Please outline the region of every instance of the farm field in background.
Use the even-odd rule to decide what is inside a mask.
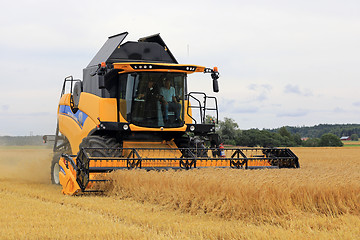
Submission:
[[[71,197],[60,194],[61,187],[50,184],[50,170],[51,150],[39,148],[0,148],[0,235],[0,239],[66,239],[83,238],[106,239],[265,239],[359,239],[360,232],[360,147],[345,147],[338,148],[291,148],[300,160],[300,169],[237,170],[227,169],[205,169],[186,171],[119,171],[111,174],[112,181],[104,195],[91,195]]]
[[[360,141],[342,141],[344,145],[344,146],[349,147],[360,147]]]

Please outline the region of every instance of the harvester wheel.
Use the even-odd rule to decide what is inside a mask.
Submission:
[[[121,148],[121,144],[117,142],[115,138],[110,138],[106,141],[106,145],[110,148],[112,148],[112,150],[110,150],[110,155],[113,157],[118,157],[122,156],[122,151],[116,150],[120,148]]]
[[[59,177],[59,173],[60,169],[59,162],[61,155],[61,153],[55,153],[53,157],[53,159],[51,165],[51,180],[52,184],[60,185]]]
[[[117,141],[113,138],[104,137],[100,136],[89,136],[85,138],[84,138],[80,145],[79,146],[80,150],[82,148],[95,148],[93,149],[89,149],[86,151],[92,155],[90,156],[96,157],[100,157],[115,156],[120,155],[120,153],[113,149],[107,149],[110,148],[119,148],[120,144],[116,142]]]
[[[193,138],[195,139],[191,139],[190,144],[190,148],[195,148],[194,153],[197,157],[208,157],[207,150],[204,144],[204,141],[198,138]]]
[[[99,136],[89,136],[85,138],[84,138],[80,145],[79,146],[80,150],[82,148],[95,148],[97,149],[87,150],[87,151],[91,156],[96,157],[103,157],[107,156],[107,155],[104,150],[104,148],[107,148],[107,145],[105,143],[105,139]]]
[[[179,148],[183,148],[182,151],[184,156],[187,157],[194,157],[192,156],[201,157],[208,157],[206,148],[204,145],[204,141],[200,139],[196,138],[183,137],[176,140],[176,143]],[[189,150],[190,150],[192,154],[189,154]]]

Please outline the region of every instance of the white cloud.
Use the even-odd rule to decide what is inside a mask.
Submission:
[[[4,112],[8,111],[10,107],[10,105],[6,104],[1,106],[1,110]]]
[[[360,101],[356,102],[354,102],[353,105],[357,107],[360,107]]]
[[[295,110],[294,112],[294,110],[282,112],[279,112],[277,115],[277,117],[302,117],[307,115],[309,111],[307,110],[302,109],[299,109]]]
[[[287,84],[284,89],[284,93],[291,93],[300,95],[305,96],[310,96],[314,95],[312,93],[309,89],[300,90],[300,87],[297,85]]]

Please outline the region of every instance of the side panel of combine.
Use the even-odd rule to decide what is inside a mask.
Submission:
[[[62,134],[66,136],[70,143],[73,154],[76,154],[79,150],[79,146],[83,138],[89,135],[90,131],[96,128],[99,123],[99,119],[102,121],[117,122],[116,105],[116,99],[110,98],[101,98],[92,94],[83,92],[80,96],[79,107],[74,112],[70,106],[70,94],[64,94],[61,99],[59,105],[59,110],[58,114],[59,122],[59,130]]]
[[[91,128],[95,126],[94,121],[89,117],[87,113],[80,110],[74,112],[70,106],[70,94],[64,94],[61,99],[59,105],[58,119],[59,125],[59,130],[68,140],[71,146],[73,153],[77,153],[80,142],[83,137],[84,133],[90,131]]]
[[[116,104],[116,99],[114,98],[101,98],[92,94],[84,92],[80,96],[79,110],[81,110],[87,113],[88,115],[94,122],[98,122],[99,117],[101,121],[116,122],[117,120],[117,115],[116,111],[117,107]]]

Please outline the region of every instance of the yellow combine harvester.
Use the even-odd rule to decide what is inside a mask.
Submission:
[[[81,192],[89,192],[98,191],[99,182],[106,181],[106,173],[119,169],[132,169],[136,168],[149,169],[216,167],[246,168],[255,167],[299,167],[298,159],[290,149],[268,148],[246,148],[226,149],[222,148],[220,138],[215,132],[215,122],[205,122],[207,113],[218,118],[217,99],[200,92],[188,92],[187,75],[195,73],[209,73],[213,80],[213,91],[218,92],[218,82],[219,74],[216,67],[212,69],[201,66],[179,64],[158,34],[140,39],[136,42],[130,41],[122,44],[127,32],[109,38],[90,63],[83,71],[83,81],[69,77],[65,78],[58,108],[58,120],[54,148],[54,156],[51,166],[52,183],[63,185],[63,193],[71,195]]]

